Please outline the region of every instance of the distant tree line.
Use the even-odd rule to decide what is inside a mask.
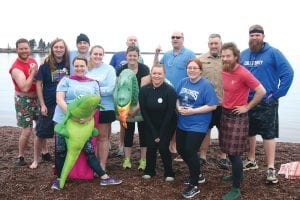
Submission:
[[[36,50],[36,49],[38,50],[45,51],[45,50],[50,48],[50,44],[49,41],[46,45],[46,42],[41,38],[38,43],[38,47],[36,41],[37,40],[33,39],[29,40],[29,43],[30,47],[32,50]]]

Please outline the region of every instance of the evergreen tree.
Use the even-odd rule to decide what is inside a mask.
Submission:
[[[32,51],[33,50],[34,50],[37,44],[36,43],[35,39],[31,39],[30,41],[29,39],[29,45]]]

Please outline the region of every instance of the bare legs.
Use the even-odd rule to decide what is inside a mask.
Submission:
[[[43,155],[44,154],[48,153],[48,150],[47,139],[43,138],[41,138],[35,135],[34,138],[34,159],[32,163],[29,167],[29,168],[34,169],[38,167],[38,164],[41,151]]]
[[[99,133],[97,147],[98,154],[101,167],[105,170],[106,169],[106,165],[109,151],[109,141],[111,130],[111,123],[102,123],[100,124],[99,125],[99,129],[98,127]]]
[[[31,134],[32,134],[33,130],[34,129],[30,126],[27,127],[22,129],[21,134],[19,138],[19,153],[18,157],[24,157],[24,151],[29,139]]]

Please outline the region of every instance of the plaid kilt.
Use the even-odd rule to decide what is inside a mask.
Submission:
[[[221,121],[220,141],[219,145],[220,145],[221,150],[229,155],[243,155],[243,153],[249,150],[249,145],[248,134],[249,128],[248,113],[244,113],[239,115],[235,115],[231,110],[223,108],[222,112]]]

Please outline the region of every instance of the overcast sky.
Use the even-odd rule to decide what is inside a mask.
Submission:
[[[248,28],[254,24],[262,24],[265,30],[266,40],[272,45],[287,53],[299,53],[299,39],[300,33],[298,19],[300,19],[300,12],[295,0],[276,0],[270,1],[264,0],[164,0],[75,0],[71,1],[59,0],[10,0],[1,2],[0,13],[1,24],[0,39],[0,47],[14,46],[16,40],[22,37],[29,39],[36,39],[37,43],[41,37],[47,42],[51,42],[54,38],[59,37],[65,39],[70,48],[74,49],[77,35],[82,32],[87,34],[91,41],[91,45],[100,44],[108,51],[116,51],[125,49],[125,41],[128,35],[135,34],[139,39],[140,46],[142,51],[153,51],[159,43],[164,51],[171,49],[170,38],[172,32],[176,30],[183,31],[185,35],[185,46],[196,52],[207,52],[207,38],[210,33],[218,33],[222,35],[224,42],[234,41],[242,51],[248,44]]]

